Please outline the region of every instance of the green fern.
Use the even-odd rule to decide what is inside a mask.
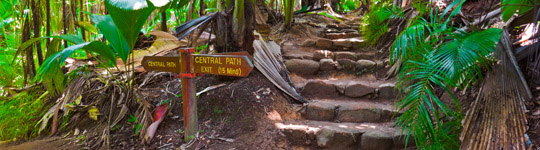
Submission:
[[[366,40],[367,40],[368,44],[372,45],[376,44],[378,39],[383,35],[387,33],[388,31],[389,20],[393,18],[403,18],[403,11],[401,8],[393,6],[390,1],[375,1],[370,7],[371,11],[364,15],[362,23],[361,31]]]
[[[396,107],[398,111],[404,111],[404,114],[397,118],[396,125],[403,128],[405,132],[412,133],[418,149],[459,149],[459,143],[458,136],[461,129],[461,123],[462,116],[459,103],[451,93],[450,88],[455,87],[462,87],[481,78],[481,67],[487,68],[491,63],[490,55],[501,35],[502,30],[493,28],[478,32],[465,33],[458,31],[448,25],[449,20],[458,13],[464,1],[454,1],[449,7],[455,6],[455,10],[446,9],[439,18],[436,10],[431,10],[429,20],[419,19],[415,21],[398,36],[391,50],[391,63],[400,66],[398,87],[406,90],[406,96],[398,102]],[[436,89],[441,89],[452,97],[457,110],[452,110],[438,98]]]

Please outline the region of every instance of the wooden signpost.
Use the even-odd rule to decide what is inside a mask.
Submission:
[[[184,122],[184,139],[186,142],[192,139],[198,131],[197,108],[197,103],[195,85],[193,78],[201,74],[225,75],[228,76],[247,77],[253,68],[252,57],[246,52],[240,52],[216,54],[211,55],[209,54],[193,54],[195,50],[194,48],[189,48],[185,49],[180,49],[180,56],[145,56],[141,62],[146,71],[158,71],[179,73],[179,75],[182,79],[182,93]]]

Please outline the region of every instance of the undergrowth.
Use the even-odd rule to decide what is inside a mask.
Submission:
[[[370,8],[371,10],[364,15],[363,18],[361,28],[361,32],[367,41],[368,45],[375,45],[378,41],[381,36],[389,32],[389,27],[388,27],[390,19],[399,17],[403,17],[403,12],[401,8],[393,6],[392,3],[386,0],[378,0],[380,1],[375,1],[371,4]]]
[[[41,111],[44,105],[45,97],[47,97],[48,93],[38,92],[28,92],[24,91],[10,98],[0,97],[0,117],[0,141],[16,139],[17,138],[23,138],[27,139],[32,137],[36,135],[37,131],[34,129],[38,120],[35,118],[39,118],[41,115]]]

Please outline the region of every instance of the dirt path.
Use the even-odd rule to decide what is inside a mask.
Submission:
[[[14,145],[10,144],[6,145],[0,145],[0,150],[54,150],[61,150],[76,149],[80,148],[73,142],[76,140],[69,138],[55,137],[52,137],[48,138],[26,142],[23,143],[19,145]]]

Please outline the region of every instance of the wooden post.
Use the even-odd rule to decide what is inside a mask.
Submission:
[[[183,105],[184,127],[185,131],[184,132],[184,140],[187,142],[194,138],[195,135],[198,131],[197,108],[197,103],[195,89],[195,85],[193,77],[195,77],[195,73],[193,72],[193,68],[191,63],[192,55],[194,51],[194,48],[190,48],[186,49],[180,49],[181,59],[181,71],[180,75],[182,84],[182,95]]]

